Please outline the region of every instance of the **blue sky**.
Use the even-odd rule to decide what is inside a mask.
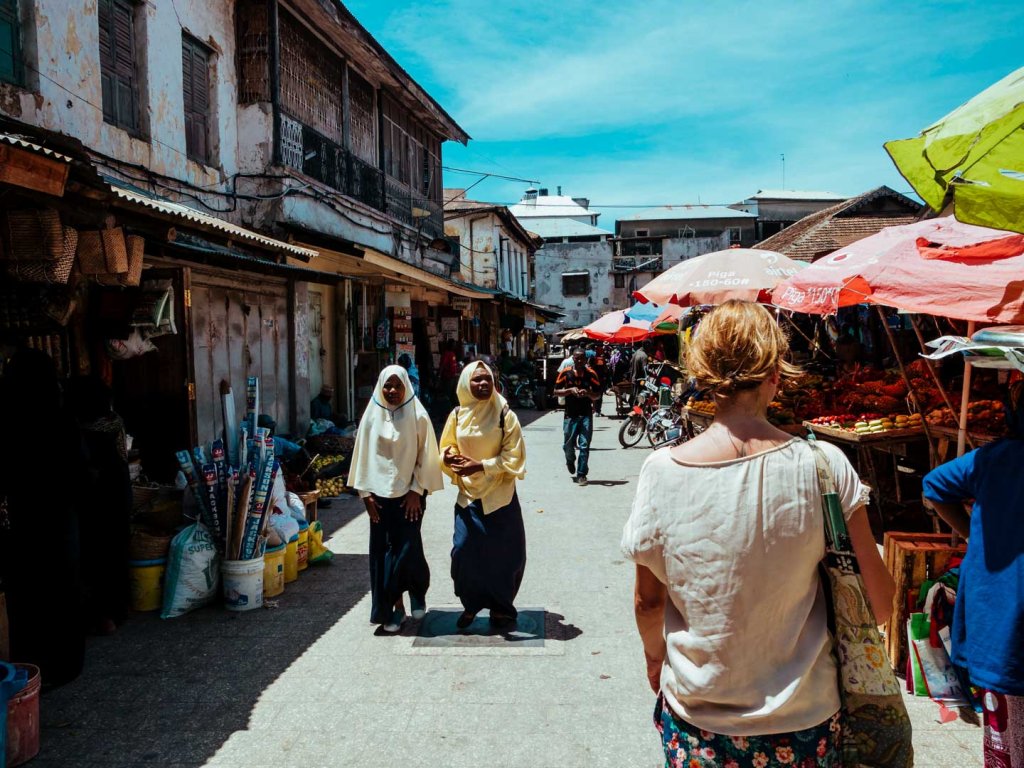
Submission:
[[[783,187],[781,156],[785,154],[785,188],[823,190],[853,195],[884,184],[910,192],[881,147],[885,140],[910,136],[1023,64],[1024,2],[895,0],[738,2],[731,0],[684,0],[503,2],[499,0],[346,0],[346,6],[473,137],[468,147],[445,143],[444,165],[537,180],[552,192],[588,197],[601,213],[600,224],[611,230],[622,206],[735,202],[761,189]],[[472,198],[511,203],[519,199],[527,184],[488,179],[473,188]],[[468,186],[476,177],[446,172],[445,186]]]

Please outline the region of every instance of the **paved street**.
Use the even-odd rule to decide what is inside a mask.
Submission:
[[[588,488],[571,484],[561,454],[561,414],[549,412],[527,426],[528,476],[519,491],[527,529],[529,561],[518,603],[525,610],[521,633],[510,639],[486,635],[467,641],[448,633],[458,609],[448,572],[453,491],[431,496],[423,535],[433,578],[424,630],[410,623],[400,637],[377,637],[368,621],[367,518],[353,499],[334,504],[322,513],[336,556],[332,566],[311,568],[277,600],[277,607],[241,615],[212,607],[173,621],[138,616],[112,637],[91,639],[85,673],[79,680],[42,698],[43,751],[33,766],[382,766],[660,766],[659,744],[650,720],[653,698],[644,681],[642,656],[631,617],[631,566],[618,555],[619,536],[646,450],[618,448],[616,420],[598,418]],[[913,701],[920,767],[980,766],[980,730],[961,723],[938,727],[934,703]]]

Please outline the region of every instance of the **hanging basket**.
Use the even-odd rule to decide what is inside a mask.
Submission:
[[[25,282],[52,284],[67,284],[75,262],[78,233],[73,227],[63,227],[63,251],[61,257],[55,260],[15,261],[8,262],[7,270],[10,275]]]
[[[53,261],[61,258],[64,251],[64,233],[58,210],[50,209],[7,211],[2,220],[3,257],[11,261]]]

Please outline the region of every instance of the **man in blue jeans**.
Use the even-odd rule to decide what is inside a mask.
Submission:
[[[588,463],[593,429],[593,402],[601,396],[601,384],[596,372],[587,364],[584,350],[578,347],[573,350],[573,365],[560,373],[556,381],[554,396],[566,398],[563,425],[563,446],[567,468],[575,483],[587,486]],[[577,447],[579,452],[577,464]]]

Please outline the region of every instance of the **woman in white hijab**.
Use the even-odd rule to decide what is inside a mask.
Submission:
[[[502,396],[495,391],[493,373],[483,362],[473,362],[463,370],[457,386],[459,405],[449,417],[440,441],[444,471],[460,489],[455,511],[451,577],[464,609],[457,622],[459,629],[469,628],[480,609],[488,608],[492,624],[505,627],[516,624],[517,612],[514,602],[523,577],[526,561],[525,531],[515,483],[525,476],[525,446],[519,421]]]
[[[392,364],[381,372],[372,397],[360,422],[350,468],[349,485],[359,491],[371,521],[369,554],[372,600],[371,621],[382,625],[385,633],[398,633],[405,618],[403,594],[409,592],[412,617],[420,620],[426,613],[425,599],[430,577],[421,539],[421,527],[426,495],[443,487],[437,444],[429,416],[417,398],[405,368]]]

